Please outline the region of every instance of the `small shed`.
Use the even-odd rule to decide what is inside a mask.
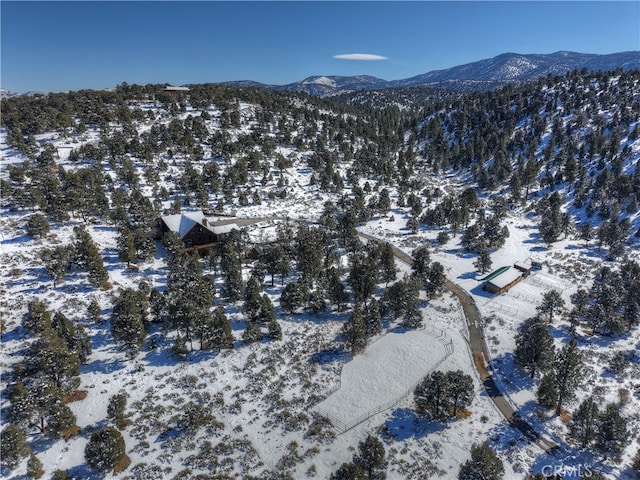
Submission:
[[[484,290],[495,294],[501,294],[506,292],[516,284],[521,281],[522,275],[520,271],[514,268],[509,268],[492,278],[485,283]]]
[[[521,272],[522,272],[524,277],[529,276],[527,275],[531,274],[532,265],[524,261],[519,261],[514,263],[514,268],[515,268]]]

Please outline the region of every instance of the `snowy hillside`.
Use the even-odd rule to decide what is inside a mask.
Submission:
[[[9,99],[3,107],[0,232],[2,359],[3,478],[17,479],[43,471],[43,478],[153,478],[329,478],[358,465],[362,444],[370,435],[383,445],[387,479],[457,478],[462,465],[471,460],[471,445],[488,444],[505,466],[502,478],[525,479],[529,474],[576,473],[630,479],[636,476],[640,446],[640,336],[637,293],[640,286],[638,188],[640,152],[637,75],[608,75],[532,83],[518,90],[470,96],[413,110],[385,109],[363,116],[358,110],[305,96],[224,86],[194,86],[171,97],[158,86],[120,86],[112,91],[54,94],[44,99]],[[516,360],[518,337],[528,318],[542,322],[559,359],[573,340],[582,357],[576,386],[559,407],[541,405],[538,391],[551,366],[534,373]],[[159,238],[158,216],[211,210],[204,226],[238,227],[198,260],[183,254],[180,241]],[[414,388],[436,370],[470,377],[471,396],[454,415],[417,408]],[[109,426],[122,436],[126,457],[100,471],[87,446]],[[499,296],[484,291],[482,278],[517,261],[540,266]],[[597,438],[577,437],[576,410],[592,396],[599,407]],[[444,287],[442,274],[469,295],[480,321],[472,326],[459,297]],[[558,291],[562,303],[550,310],[540,306],[550,291]],[[477,353],[472,332],[479,329],[489,358]],[[519,416],[507,420],[499,402],[505,401]],[[519,421],[531,426],[540,438],[527,438]],[[603,426],[618,418],[625,427],[610,432]],[[496,383],[501,395],[488,391],[488,376]],[[545,452],[541,438],[557,447]]]

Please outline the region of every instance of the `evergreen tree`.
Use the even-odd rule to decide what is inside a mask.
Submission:
[[[621,416],[619,406],[613,403],[609,403],[600,415],[597,442],[597,446],[603,453],[612,455],[618,458],[622,453],[629,440],[629,433],[627,429],[627,421]]]
[[[50,230],[50,226],[45,217],[42,214],[36,213],[28,217],[26,225],[26,231],[27,235],[34,238],[39,237],[44,237],[48,234]]]
[[[49,413],[48,428],[49,434],[55,437],[63,437],[68,430],[76,425],[76,417],[68,406],[58,402],[53,407]]]
[[[455,417],[457,415],[458,409],[467,407],[473,399],[474,389],[473,381],[471,376],[465,374],[460,370],[455,371],[450,371],[446,374],[448,386],[447,387],[447,391],[449,403],[453,408],[451,416]]]
[[[534,317],[526,320],[521,327],[516,337],[515,361],[524,368],[530,371],[531,379],[535,376],[536,371],[545,371],[549,369],[553,363],[555,352],[553,337],[549,333],[548,328],[539,317]]]
[[[74,231],[76,239],[75,245],[76,261],[79,266],[88,272],[89,282],[94,286],[102,286],[109,278],[107,270],[105,269],[103,260],[96,245],[89,234],[84,227],[74,227]]]
[[[309,291],[306,285],[301,282],[298,281],[287,284],[281,293],[280,302],[281,307],[284,311],[292,313],[301,308],[306,304],[309,297]]]
[[[24,318],[23,325],[33,333],[39,333],[48,330],[51,325],[51,314],[47,308],[47,304],[36,298],[32,298],[27,305],[27,313]]]
[[[107,427],[92,434],[88,443],[85,448],[84,455],[89,466],[99,472],[107,472],[113,469],[116,464],[126,455],[124,439],[118,430],[112,427]]]
[[[358,448],[358,454],[354,459],[353,463],[360,466],[369,480],[382,480],[386,479],[386,471],[387,465],[385,448],[382,442],[369,434],[366,439],[360,442]]]
[[[111,322],[111,330],[112,334],[116,340],[124,345],[126,349],[132,352],[137,352],[140,347],[143,343],[146,335],[145,318],[147,313],[148,303],[148,299],[132,288],[127,288],[121,292],[113,307]]]
[[[27,444],[24,432],[21,428],[13,424],[9,424],[1,432],[2,441],[0,443],[0,464],[6,468],[11,469],[15,468],[22,460],[22,459],[30,454],[31,450]]]
[[[582,402],[573,414],[569,427],[570,434],[575,439],[585,448],[588,446],[597,438],[600,412],[594,398],[590,396]]]
[[[478,258],[474,261],[473,265],[476,270],[483,274],[490,270],[492,265],[492,262],[491,258],[490,253],[487,247],[482,243],[478,250]]]
[[[556,394],[556,413],[559,415],[562,411],[565,402],[571,400],[575,395],[575,391],[580,384],[584,375],[582,355],[579,350],[576,341],[572,338],[568,344],[564,346],[558,354],[553,366],[554,374],[554,386]]]
[[[100,320],[101,308],[99,303],[97,299],[95,298],[91,298],[90,302],[87,308],[87,313],[92,322],[97,322]]]
[[[561,311],[565,304],[565,303],[560,293],[556,290],[551,290],[546,292],[543,296],[541,304],[536,307],[537,311],[544,315],[544,314],[548,315],[550,323],[553,323],[553,314]]]
[[[213,334],[210,340],[211,347],[219,350],[225,348],[232,348],[233,344],[233,336],[230,322],[225,313],[223,307],[219,304],[216,308],[214,314],[214,325]]]
[[[55,247],[42,250],[41,254],[41,258],[45,269],[49,275],[53,280],[54,289],[59,281],[63,281],[70,269],[73,257],[73,248],[65,245],[56,245]]]
[[[35,373],[51,381],[59,388],[65,392],[70,391],[77,387],[79,380],[79,358],[76,352],[69,350],[66,342],[53,330],[46,330],[37,340],[29,346],[28,363]]]
[[[504,474],[504,465],[494,450],[485,443],[480,445],[474,444],[471,448],[471,459],[466,461],[462,466],[458,474],[458,480],[499,480],[503,478]]]
[[[553,370],[552,370],[542,376],[537,392],[537,398],[539,404],[550,409],[557,405],[557,397],[555,376]]]
[[[27,476],[34,479],[40,478],[44,474],[43,465],[41,461],[32,453],[29,458],[27,465]]]
[[[248,321],[245,329],[243,333],[242,338],[245,342],[249,343],[253,343],[261,341],[263,337],[263,333],[257,323],[253,321]]]
[[[243,294],[242,265],[238,254],[234,246],[230,243],[224,243],[221,253],[221,268],[224,281],[222,289],[222,293],[230,302],[235,302],[241,299]]]
[[[342,331],[346,348],[353,354],[362,352],[366,347],[368,338],[367,333],[367,326],[361,310],[356,307],[349,318],[343,326]]]
[[[107,418],[113,421],[117,425],[122,424],[126,419],[126,414],[125,412],[127,403],[128,395],[126,392],[122,391],[121,393],[115,394],[110,397],[109,402],[107,406]]]
[[[135,245],[134,238],[132,231],[126,226],[119,227],[118,248],[118,256],[120,260],[127,263],[127,267],[130,268],[130,263],[135,260],[136,260],[137,256]]]
[[[366,480],[367,478],[365,473],[363,469],[360,465],[353,463],[343,463],[336,472],[331,475],[330,480]]]
[[[395,262],[395,257],[392,246],[387,242],[386,242],[379,245],[379,258],[380,280],[387,284],[392,281],[396,281],[396,274],[397,268]]]
[[[246,283],[244,291],[244,304],[243,308],[249,320],[255,320],[258,316],[262,303],[262,299],[261,294],[262,290],[260,284],[255,277],[251,276]]]
[[[449,384],[447,377],[443,372],[435,371],[423,379],[421,383],[414,389],[414,400],[419,411],[423,413],[428,413],[434,418],[443,418],[447,416],[447,401],[449,394],[448,388]]]

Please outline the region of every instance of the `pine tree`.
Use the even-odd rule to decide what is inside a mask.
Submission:
[[[27,465],[27,476],[34,479],[40,478],[44,474],[43,465],[41,461],[32,453],[29,458]]]
[[[37,237],[45,237],[50,230],[50,226],[46,219],[43,215],[39,213],[35,213],[28,218],[26,225],[26,232],[28,236],[36,238]]]
[[[462,466],[458,475],[458,480],[499,480],[503,478],[504,474],[504,465],[494,450],[485,443],[480,445],[474,444],[471,448],[471,459],[466,461]]]
[[[331,475],[330,480],[367,480],[367,477],[363,469],[360,465],[353,463],[343,463],[336,472]]]
[[[223,307],[219,304],[216,308],[214,314],[214,328],[210,343],[211,347],[219,350],[225,348],[232,348],[233,344],[233,336],[230,322],[225,314]]]
[[[353,463],[360,466],[369,480],[384,480],[386,477],[387,462],[385,449],[383,443],[375,437],[368,435],[366,439],[360,442],[358,448],[358,454],[354,459]]]
[[[118,247],[118,256],[121,261],[126,262],[128,268],[130,268],[130,263],[135,260],[136,260],[137,256],[135,245],[134,238],[132,231],[127,226],[123,226],[119,228]]]
[[[547,327],[538,316],[526,320],[521,327],[516,337],[515,361],[521,366],[530,371],[531,379],[535,376],[536,371],[540,370],[544,372],[550,368],[554,360],[555,350],[553,338],[550,334]]]
[[[348,320],[343,325],[342,331],[346,348],[354,354],[359,353],[364,350],[367,344],[367,327],[362,312],[359,308],[355,308]]]
[[[107,418],[113,421],[117,425],[122,424],[126,419],[126,414],[125,412],[127,403],[128,395],[126,392],[122,391],[121,393],[115,394],[110,397],[109,402],[107,406]]]
[[[243,340],[248,343],[253,343],[261,341],[263,337],[263,334],[259,326],[253,321],[248,321],[242,336]]]
[[[182,360],[188,355],[189,351],[187,347],[185,339],[178,333],[174,342],[171,349],[172,353],[177,357]]]
[[[229,243],[225,243],[222,249],[221,256],[221,268],[224,281],[222,289],[222,293],[230,302],[235,302],[241,299],[243,294],[242,265],[236,249]]]
[[[396,281],[396,276],[397,268],[395,262],[395,257],[392,246],[387,242],[380,244],[379,251],[379,256],[380,280],[387,284],[392,281]]]
[[[557,393],[556,412],[559,415],[562,411],[565,402],[571,400],[575,395],[575,391],[580,384],[584,375],[582,355],[579,350],[576,341],[572,338],[568,344],[564,346],[558,354],[553,366],[555,383],[555,389]]]
[[[297,281],[287,284],[281,293],[280,300],[280,304],[282,309],[287,312],[292,313],[301,308],[306,304],[309,297],[309,291],[306,285],[301,282]]]
[[[48,330],[51,325],[51,314],[47,308],[47,304],[36,298],[32,298],[27,305],[27,313],[24,318],[23,325],[33,333],[39,333]]]
[[[542,314],[547,314],[549,318],[549,322],[553,324],[553,314],[561,311],[565,304],[564,300],[561,295],[557,290],[552,290],[545,292],[543,296],[541,304],[536,307],[536,310]]]
[[[598,406],[593,397],[590,396],[582,402],[573,414],[569,427],[570,434],[575,439],[585,448],[588,446],[597,438],[600,413]]]
[[[69,350],[66,342],[53,330],[47,330],[29,347],[28,362],[32,367],[36,373],[51,381],[59,388],[66,392],[70,391],[77,387],[79,380],[80,369],[79,368],[79,358],[76,352]]]
[[[84,455],[88,465],[99,472],[106,472],[110,470],[126,455],[124,439],[118,430],[112,427],[107,427],[92,434],[85,448]]]
[[[556,379],[555,381],[553,369],[542,377],[537,391],[537,397],[538,403],[543,406],[549,408],[554,408],[557,404]]]
[[[0,464],[10,470],[14,468],[21,462],[23,458],[30,454],[31,450],[27,444],[25,435],[23,430],[17,426],[9,423],[2,431],[1,434],[2,441],[0,443]]]
[[[454,418],[457,415],[458,409],[467,407],[473,399],[474,389],[473,381],[470,375],[465,374],[460,370],[455,371],[450,371],[446,373],[447,383],[447,394],[450,405],[453,409],[451,414]]]
[[[146,333],[145,320],[148,303],[147,297],[143,298],[138,291],[131,288],[127,288],[121,292],[113,308],[111,320],[111,330],[112,334],[116,340],[124,345],[126,349],[132,352],[137,352],[140,347],[143,344]]]
[[[68,406],[60,402],[55,404],[49,413],[48,428],[49,434],[55,437],[61,437],[72,427],[76,426],[76,417]]]
[[[260,284],[252,275],[246,282],[244,293],[244,302],[243,309],[249,320],[255,320],[258,316],[261,307],[262,301],[261,293],[262,291]]]
[[[44,249],[41,253],[41,258],[45,269],[53,281],[54,289],[59,281],[63,281],[69,271],[70,270],[73,256],[73,249],[65,245],[57,245],[50,249]]]
[[[597,446],[603,453],[612,455],[616,457],[620,456],[629,441],[629,433],[627,429],[627,421],[621,416],[619,406],[613,403],[609,403],[600,415],[597,442]]]
[[[447,416],[447,411],[446,411],[448,395],[449,395],[448,389],[449,383],[445,374],[439,371],[435,371],[423,379],[421,383],[414,389],[414,400],[419,411],[423,413],[428,413],[434,418],[443,418]]]
[[[491,269],[492,263],[490,253],[487,247],[482,243],[478,250],[478,258],[474,261],[473,265],[476,270],[483,274]]]
[[[95,298],[91,298],[90,302],[87,308],[87,313],[89,317],[93,322],[97,322],[100,320],[101,308],[99,303],[97,299]]]

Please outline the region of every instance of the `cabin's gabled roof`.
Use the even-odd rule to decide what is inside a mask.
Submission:
[[[233,230],[238,228],[237,224],[211,225],[216,220],[211,220],[201,212],[192,212],[184,213],[162,216],[161,219],[165,224],[169,230],[178,233],[182,238],[190,232],[196,224],[198,224],[217,235],[229,233]]]

